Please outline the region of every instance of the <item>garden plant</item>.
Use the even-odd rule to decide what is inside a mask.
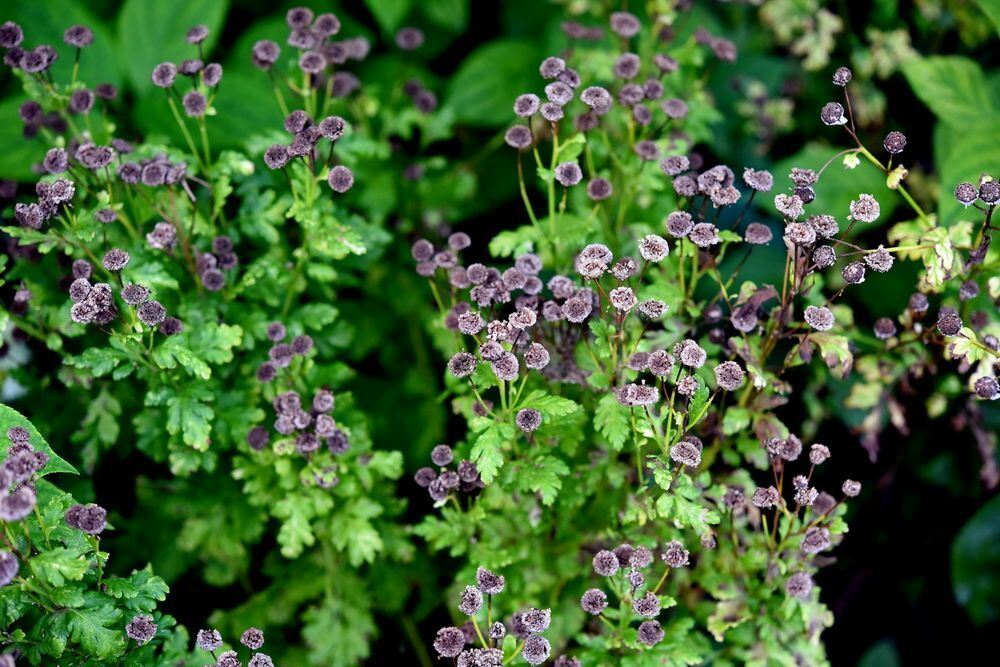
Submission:
[[[556,1],[378,0],[279,7],[249,0],[43,2],[5,7],[0,140],[0,332],[0,479],[0,666],[544,665],[572,666],[912,664],[979,657],[1000,620],[1000,470],[996,448],[1000,363],[1000,259],[994,240],[1000,191],[998,2],[880,0],[868,7],[782,0]]]

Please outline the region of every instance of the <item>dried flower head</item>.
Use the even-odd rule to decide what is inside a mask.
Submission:
[[[813,581],[810,575],[804,572],[799,572],[790,576],[786,581],[786,591],[789,596],[803,599],[808,597],[813,587]]]
[[[151,76],[152,81],[155,86],[163,88],[168,88],[172,86],[178,72],[175,64],[168,62],[163,62],[153,68]]]
[[[554,173],[555,180],[565,187],[577,185],[582,179],[582,171],[576,162],[565,162],[556,166]]]
[[[686,440],[681,440],[670,449],[670,457],[675,462],[690,467],[695,468],[699,466],[701,462],[701,449],[693,442]]]
[[[463,613],[469,616],[475,615],[483,606],[483,593],[477,588],[473,586],[467,586],[461,595],[460,602],[458,609]]]
[[[822,527],[818,527],[814,526],[809,528],[806,532],[801,542],[800,547],[804,553],[815,554],[828,549],[831,545],[829,529]]]
[[[735,361],[727,361],[720,364],[714,369],[717,385],[721,388],[728,391],[734,391],[742,385],[745,374],[744,370]]]
[[[516,424],[524,433],[531,433],[538,429],[542,422],[542,416],[539,411],[531,408],[526,408],[519,411],[516,416]]]
[[[526,662],[532,665],[539,665],[545,662],[550,656],[551,650],[551,646],[548,640],[538,635],[531,635],[525,640],[522,650],[522,656]]]
[[[485,594],[490,595],[500,594],[503,590],[505,586],[505,578],[484,568],[477,568],[476,579],[478,588]]]
[[[822,444],[816,443],[811,446],[809,456],[810,463],[813,465],[820,465],[829,459],[831,454],[829,448]]]
[[[754,506],[760,509],[768,509],[779,503],[780,497],[777,490],[773,485],[768,487],[758,487],[753,494],[751,501]]]
[[[842,491],[846,497],[855,497],[860,494],[861,488],[861,483],[854,480],[847,479],[843,482]]]
[[[744,182],[752,189],[759,192],[768,192],[773,188],[774,180],[772,174],[765,170],[755,170],[751,168],[745,168],[743,176]]]
[[[662,555],[662,559],[670,568],[678,568],[688,565],[689,561],[689,551],[685,549],[682,543],[677,540],[673,540],[665,545],[665,549]]]
[[[592,562],[595,573],[601,576],[611,577],[620,569],[620,563],[615,553],[606,550],[602,550],[595,555]]]
[[[654,620],[648,620],[641,623],[637,631],[637,638],[639,642],[647,646],[653,646],[659,643],[663,640],[665,633],[659,622]]]
[[[853,200],[850,204],[850,214],[848,218],[868,223],[874,222],[879,216],[880,212],[880,207],[876,199],[870,194],[860,194],[857,200]]]
[[[337,165],[331,169],[328,175],[327,181],[331,189],[336,192],[342,194],[350,190],[354,183],[354,176],[352,171],[344,165]]]
[[[157,630],[157,627],[151,616],[144,614],[140,614],[133,617],[126,626],[126,635],[141,645],[146,643],[154,637]]]
[[[823,107],[820,113],[820,118],[823,123],[829,126],[843,125],[847,123],[847,119],[844,113],[844,107],[840,104],[836,102],[830,102]]]
[[[957,313],[951,311],[943,313],[936,324],[937,328],[940,333],[945,336],[954,336],[959,333],[963,326],[963,322]]]
[[[818,331],[825,331],[831,329],[835,321],[833,314],[829,309],[824,306],[817,307],[815,306],[808,306],[804,312],[804,319],[807,324]]]

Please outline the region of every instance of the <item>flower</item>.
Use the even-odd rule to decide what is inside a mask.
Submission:
[[[665,550],[662,556],[663,561],[671,568],[678,568],[687,565],[689,561],[689,552],[684,548],[682,543],[677,540],[673,540],[667,544]]]
[[[721,388],[728,391],[734,391],[742,385],[745,373],[741,367],[735,362],[729,360],[718,365],[714,370],[717,385]]]
[[[803,599],[808,597],[813,587],[813,581],[810,575],[804,572],[799,572],[790,576],[786,581],[786,591],[789,596]]]
[[[849,68],[841,66],[837,68],[832,78],[834,84],[842,87],[847,85],[847,83],[852,79],[852,73]]]
[[[815,306],[808,306],[804,312],[804,319],[809,326],[819,331],[825,331],[831,329],[835,321],[832,312],[824,306],[817,307]]]
[[[438,630],[436,637],[433,643],[433,647],[440,657],[447,658],[455,658],[461,653],[466,643],[464,634],[460,628],[454,627],[446,627]]]
[[[556,166],[554,173],[555,180],[565,187],[573,186],[579,183],[582,179],[582,172],[579,166],[576,162],[565,162]]]
[[[485,594],[490,595],[495,595],[501,593],[505,586],[505,578],[501,575],[496,574],[484,568],[478,567],[476,574],[477,587]]]
[[[478,588],[471,586],[467,586],[461,595],[460,603],[458,607],[459,611],[469,616],[475,615],[481,608],[483,604],[483,594]]]
[[[542,416],[539,411],[531,408],[526,408],[519,411],[516,416],[516,425],[524,432],[530,434],[539,428],[542,422]]]
[[[526,662],[532,665],[539,665],[545,662],[549,658],[551,650],[551,646],[548,640],[538,635],[531,635],[525,640],[522,650],[522,656]]]
[[[648,618],[653,618],[659,614],[661,607],[659,599],[652,591],[646,593],[643,597],[634,599],[632,605],[635,612],[641,616]]]
[[[650,646],[656,645],[663,640],[665,633],[659,622],[652,620],[648,620],[641,623],[636,634],[639,642],[645,645]]]
[[[327,180],[328,184],[333,191],[342,194],[350,190],[354,183],[354,177],[353,173],[348,167],[341,165],[337,165],[330,170]]]
[[[595,573],[601,576],[609,577],[614,575],[620,567],[619,561],[616,555],[612,551],[603,550],[594,555],[592,563]]]
[[[144,644],[151,640],[155,635],[157,627],[150,615],[140,614],[133,617],[126,626],[126,633],[129,638],[133,639],[140,645]]]
[[[587,613],[593,615],[599,615],[608,605],[607,595],[603,591],[593,588],[586,591],[581,598],[581,608]]]
[[[253,650],[256,650],[262,647],[265,641],[263,632],[259,629],[254,627],[250,627],[241,634],[240,641],[243,645]]]
[[[847,119],[844,115],[844,107],[840,104],[836,102],[830,102],[823,107],[820,113],[820,118],[825,125],[832,126],[843,125],[847,123]]]
[[[201,629],[196,635],[196,646],[203,650],[212,652],[218,649],[222,644],[222,637],[218,630],[212,629]]]
[[[871,194],[860,194],[857,200],[853,200],[850,204],[850,214],[847,219],[854,219],[862,222],[869,223],[873,222],[879,217],[880,209],[878,202]]]
[[[893,131],[888,133],[883,142],[884,148],[891,154],[897,154],[902,152],[906,146],[907,140],[904,134],[897,131]]]

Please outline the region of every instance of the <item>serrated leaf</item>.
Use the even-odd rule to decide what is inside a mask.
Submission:
[[[561,478],[569,474],[569,468],[563,461],[552,456],[545,455],[531,460],[527,460],[518,466],[516,479],[520,490],[540,493],[542,504],[547,506],[552,504],[562,487],[562,482]]]
[[[615,451],[621,451],[631,431],[630,423],[627,408],[621,405],[611,392],[607,392],[599,399],[594,415],[594,428],[606,438],[608,442]]]
[[[483,481],[488,484],[494,480],[504,461],[502,450],[504,444],[513,440],[515,436],[515,431],[513,425],[493,421],[479,435],[473,445],[471,453],[472,459],[476,464]]]

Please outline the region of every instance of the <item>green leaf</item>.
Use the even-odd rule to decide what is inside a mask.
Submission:
[[[166,399],[167,411],[167,418],[166,429],[172,435],[181,435],[185,444],[199,451],[206,451],[209,446],[209,437],[215,415],[214,410],[203,401],[211,400],[211,396],[204,388],[187,386],[180,391],[172,394]]]
[[[82,608],[67,610],[67,620],[71,639],[79,644],[83,649],[94,657],[100,659],[108,658],[121,653],[124,648],[124,633],[121,628],[121,613],[107,602],[107,598],[97,592],[88,592],[85,596],[85,603]]]
[[[383,510],[381,505],[370,499],[362,497],[353,499],[331,519],[331,535],[334,544],[339,550],[347,552],[350,563],[356,567],[366,563],[371,563],[384,547],[383,540],[370,520],[381,514]]]
[[[513,425],[493,421],[479,435],[473,445],[471,453],[472,459],[476,464],[483,481],[488,484],[494,480],[498,471],[504,463],[502,448],[505,443],[514,440],[515,432]]]
[[[723,419],[723,431],[725,435],[733,435],[742,431],[749,426],[751,418],[751,413],[746,408],[732,407],[726,410]]]
[[[545,455],[532,460],[528,460],[518,467],[516,478],[519,490],[540,493],[542,504],[547,506],[552,504],[562,487],[562,478],[571,472],[565,462],[552,456]]]
[[[424,0],[419,6],[422,13],[433,23],[443,29],[453,32],[460,32],[467,27],[469,16],[469,0]]]
[[[58,587],[62,586],[68,581],[77,581],[81,580],[90,567],[90,560],[79,551],[65,547],[58,547],[50,550],[41,552],[30,560],[30,569],[35,576],[52,586]]]
[[[410,11],[412,0],[365,0],[365,4],[376,20],[383,32],[388,35],[392,35],[401,25],[403,20]]]
[[[973,60],[959,56],[932,56],[908,59],[901,67],[914,92],[941,122],[961,127],[970,122],[975,122],[981,119],[985,110],[993,109],[993,105],[989,99],[986,79],[980,66]]]
[[[594,415],[594,426],[597,431],[606,438],[608,442],[615,451],[621,451],[631,431],[628,409],[620,404],[612,392],[607,392],[599,399]]]
[[[521,408],[533,408],[538,410],[542,414],[544,419],[547,420],[557,417],[569,415],[581,409],[580,405],[570,399],[565,398],[552,395],[540,390],[535,390],[521,400],[516,407]]]
[[[958,183],[967,181],[976,184],[983,173],[995,173],[996,165],[1000,163],[1000,141],[996,140],[992,129],[1000,122],[1000,114],[987,115],[980,109],[980,116],[961,126],[939,124],[935,129],[934,139],[935,151],[935,162],[940,170],[940,187],[943,194],[940,198],[939,213],[942,223],[950,225],[959,220],[976,222],[977,226],[982,222],[982,213],[974,208],[962,206],[951,194]]]
[[[702,420],[707,413],[710,401],[710,391],[707,385],[700,378],[696,378],[698,382],[698,387],[691,397],[688,409],[689,421],[686,427],[690,428]]]
[[[537,75],[537,64],[541,59],[538,45],[526,42],[505,40],[491,42],[480,47],[466,58],[459,70],[452,76],[446,96],[446,106],[453,110],[457,122],[480,126],[499,126],[511,121],[513,100],[524,91],[533,89]]]
[[[180,3],[162,2],[155,0],[127,0],[119,16],[119,34],[127,36],[120,46],[121,56],[119,62],[123,63],[134,87],[139,91],[145,92],[152,88],[151,71],[158,64],[165,61],[178,62],[184,59],[198,57],[198,49],[187,44],[185,40],[186,31],[194,25],[203,24],[209,28],[209,38],[201,45],[206,60],[221,31],[223,21],[228,10],[229,0],[186,0]],[[154,95],[160,92],[161,103],[165,105],[166,101],[160,91],[155,91]]]
[[[1000,33],[1000,0],[975,0],[983,12],[992,22],[999,35]]]
[[[10,428],[17,426],[25,428],[29,433],[29,442],[34,449],[45,453],[49,456],[49,460],[45,467],[36,475],[40,477],[53,473],[63,472],[77,474],[77,470],[65,460],[55,453],[51,447],[26,417],[7,405],[0,404],[0,435],[5,435]]]
[[[981,626],[1000,618],[1000,497],[994,497],[975,514],[961,529],[953,541],[951,551],[951,573],[954,595],[959,604],[963,606],[975,624]]]

